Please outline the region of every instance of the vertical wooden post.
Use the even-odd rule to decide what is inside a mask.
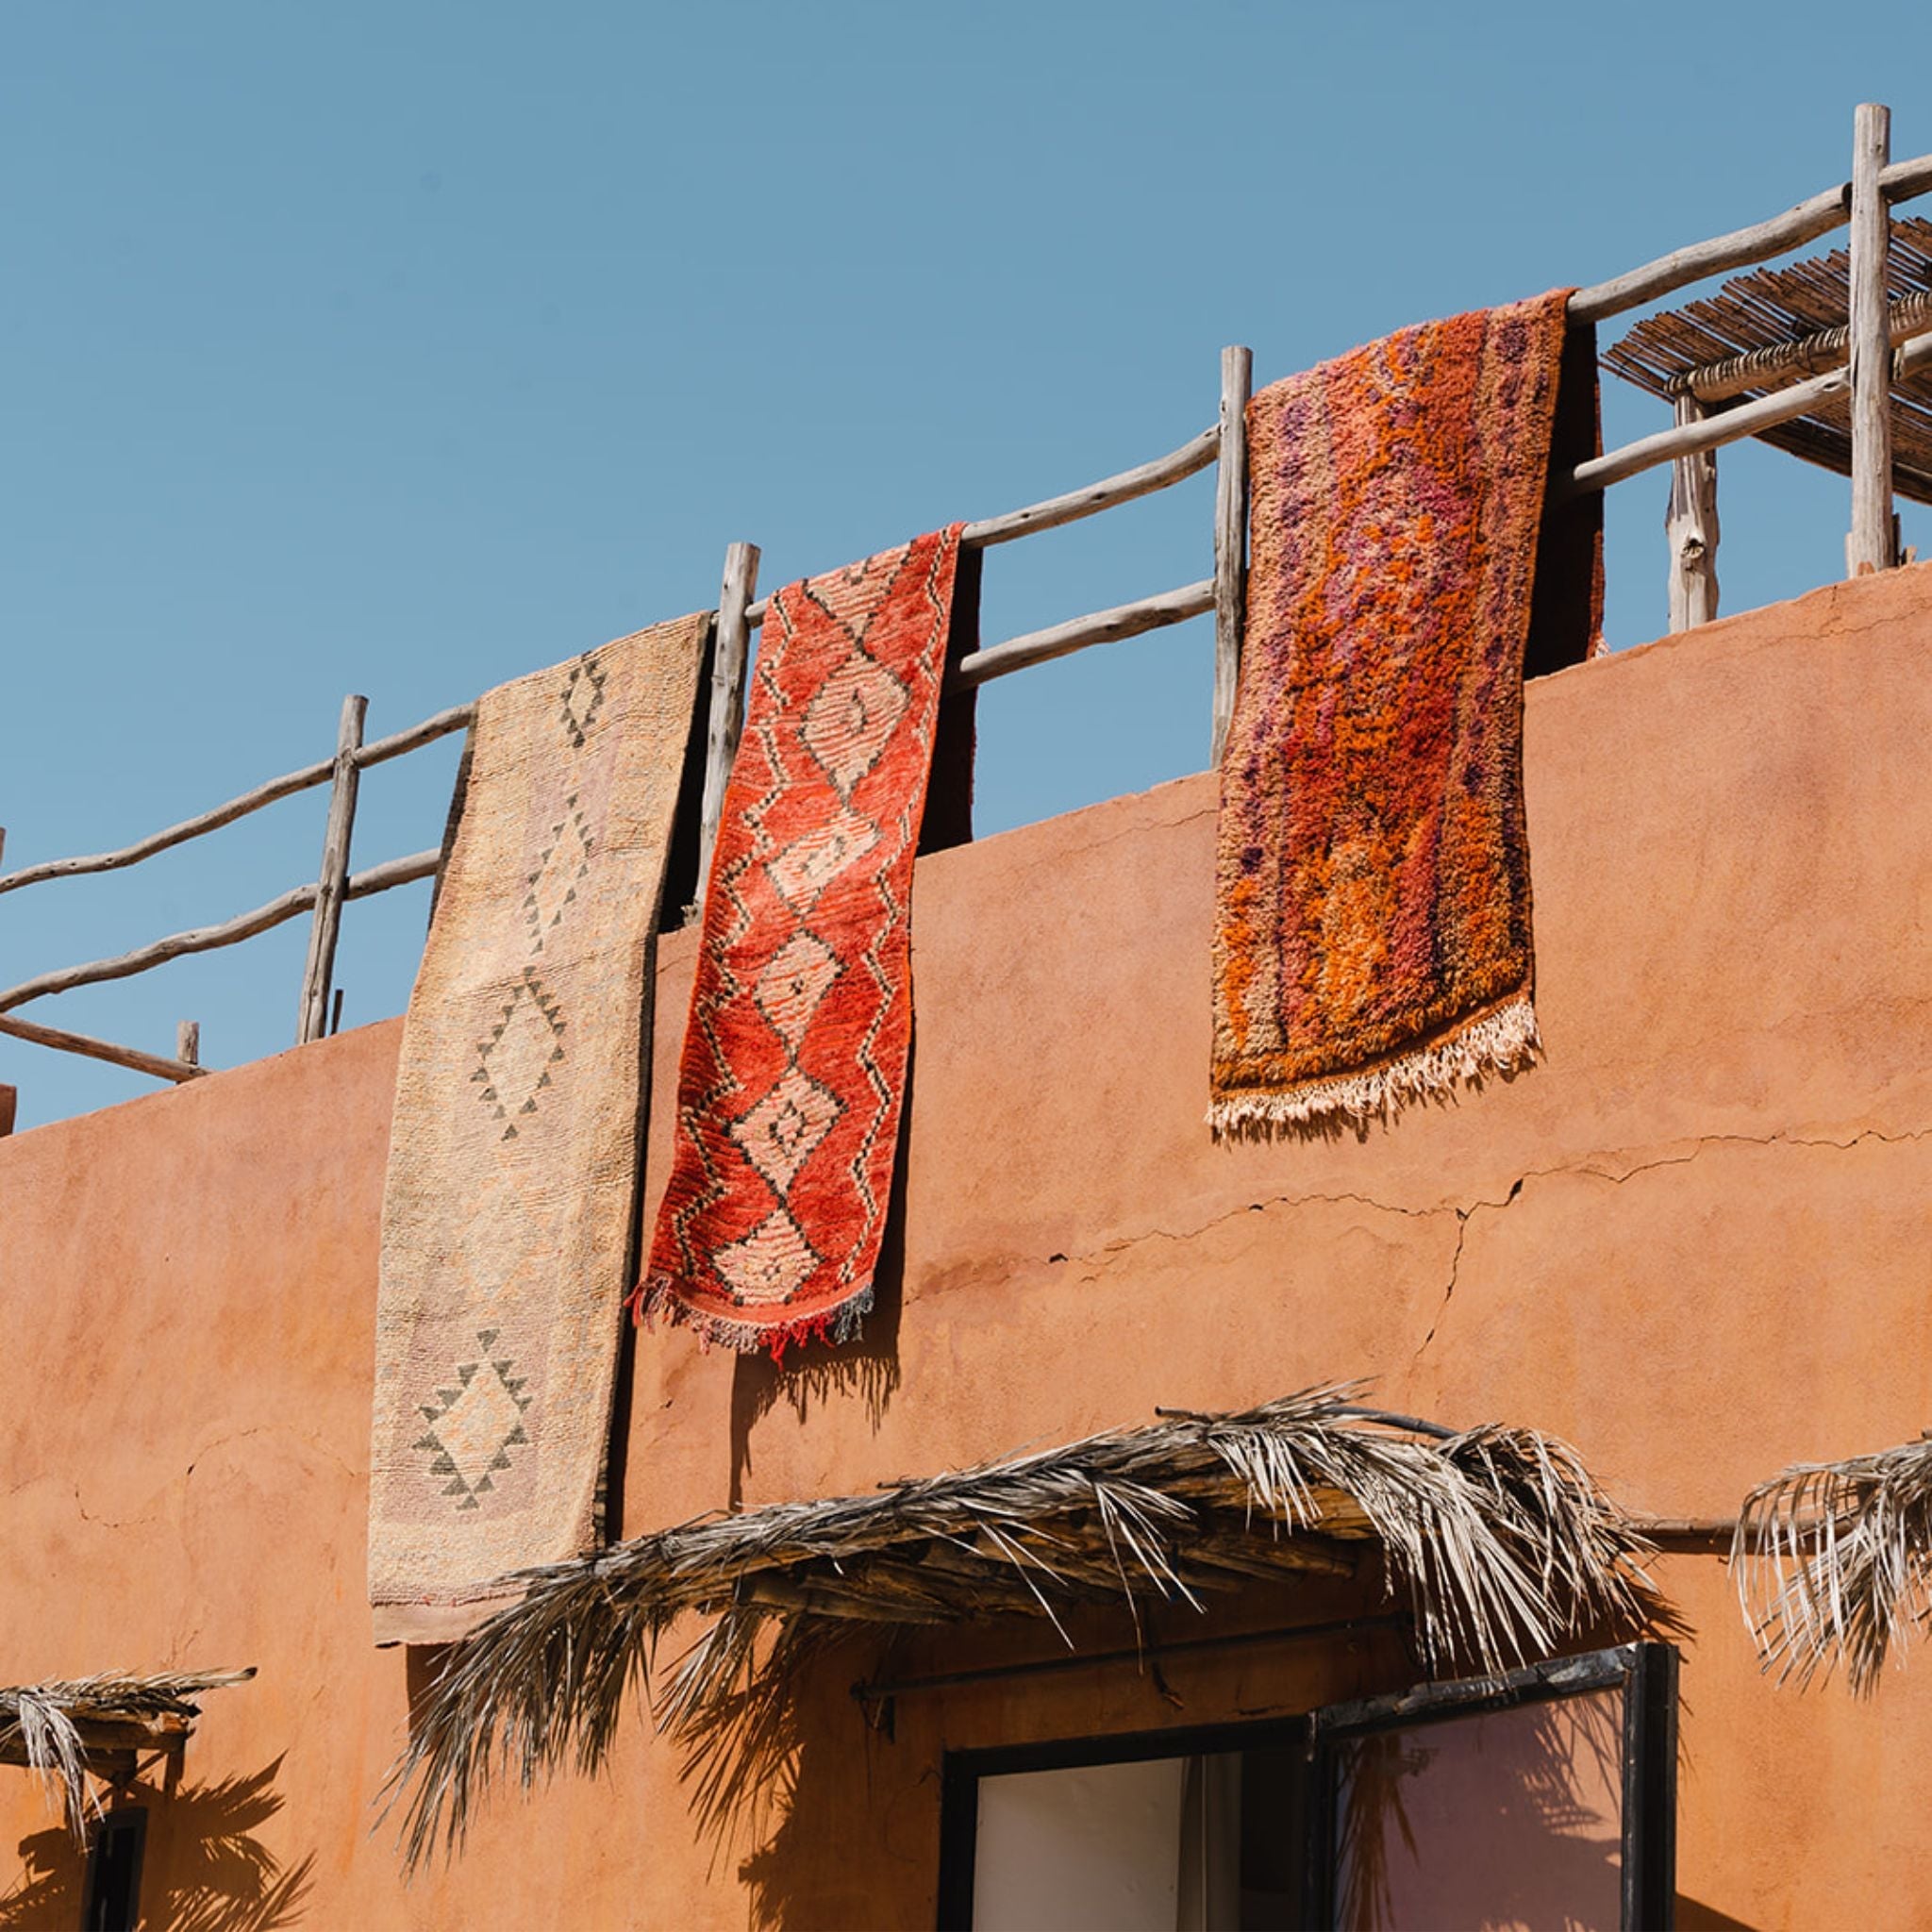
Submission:
[[[188,1065],[199,1065],[199,1023],[192,1020],[183,1020],[176,1024],[176,1059]]]
[[[1669,629],[1673,634],[1714,620],[1719,610],[1719,586],[1716,562],[1720,532],[1717,503],[1716,452],[1707,451],[1674,459],[1665,527],[1671,558],[1669,588]],[[1701,420],[1706,412],[1695,398],[1687,394],[1674,398],[1675,423],[1683,427]]]
[[[343,891],[347,880],[359,773],[355,755],[361,745],[368,699],[353,693],[344,700],[341,717],[328,814],[298,1019],[297,1045],[323,1038],[326,1030],[327,1006],[340,926]]]
[[[1218,457],[1215,522],[1215,601],[1216,644],[1210,764],[1220,766],[1233,712],[1239,670],[1246,582],[1248,490],[1246,412],[1252,386],[1252,351],[1244,346],[1227,346],[1221,353],[1220,453]]]
[[[1852,523],[1847,544],[1847,575],[1888,569],[1894,563],[1890,425],[1891,348],[1890,340],[1887,270],[1890,219],[1879,178],[1890,158],[1890,110],[1884,106],[1867,103],[1857,108],[1850,219],[1849,363],[1851,379]]]
[[[760,552],[758,545],[740,541],[728,545],[721,586],[708,698],[706,765],[701,811],[696,907],[701,912],[708,893],[710,866],[722,820],[725,790],[742,727],[750,634],[745,612],[755,597]]]

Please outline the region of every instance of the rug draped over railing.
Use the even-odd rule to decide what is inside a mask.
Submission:
[[[957,527],[776,592],[765,621],[742,739],[730,778],[708,888],[704,928],[680,1069],[675,1157],[638,1305],[640,1316],[692,1324],[707,1341],[774,1352],[811,1337],[843,1341],[869,1308],[893,1173],[912,1025],[909,924],[913,867],[933,765],[940,692],[954,625],[958,549]]]
[[[1218,1136],[1265,1136],[1337,1115],[1361,1119],[1463,1079],[1521,1067],[1536,1053],[1529,871],[1522,775],[1522,685],[1565,343],[1565,291],[1415,327],[1262,390],[1249,405],[1252,557],[1239,691],[1224,764],[1217,869],[1211,1123]],[[1567,510],[1546,533],[1560,537],[1570,618],[1588,633],[1596,608],[1594,537]],[[1592,373],[1574,381],[1565,421],[1595,441]],[[1588,637],[1538,650],[1540,660],[1585,656]]]
[[[575,1556],[597,1542],[624,1295],[633,1263],[653,936],[709,617],[702,614],[653,627],[488,693],[478,704],[462,807],[405,1026],[383,1211],[370,1517],[370,1591],[378,1642],[439,1642],[458,1637],[495,1607],[491,1581],[512,1568]]]

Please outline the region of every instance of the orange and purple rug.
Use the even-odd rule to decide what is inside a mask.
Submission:
[[[1560,536],[1572,586],[1549,586],[1589,632],[1597,608],[1590,526],[1543,514],[1565,343],[1566,291],[1410,328],[1259,391],[1249,406],[1252,553],[1240,686],[1224,763],[1218,841],[1210,1123],[1217,1137],[1265,1137],[1341,1116],[1363,1120],[1410,1099],[1528,1063],[1540,1047],[1532,999],[1531,893],[1522,773],[1522,688],[1541,535]],[[1594,406],[1580,403],[1593,368],[1573,377],[1566,416],[1594,440]]]
[[[891,1191],[911,1033],[909,917],[913,866],[924,814],[959,569],[958,526],[776,592],[765,620],[743,737],[726,790],[680,1072],[675,1160],[636,1306],[641,1319],[690,1324],[710,1341],[774,1354],[804,1339],[846,1340],[868,1309]]]

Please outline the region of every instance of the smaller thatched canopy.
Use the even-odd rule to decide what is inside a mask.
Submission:
[[[252,1667],[240,1671],[141,1676],[104,1674],[83,1679],[0,1689],[0,1763],[25,1766],[42,1777],[59,1793],[66,1818],[76,1838],[85,1839],[90,1816],[100,1808],[88,1789],[87,1773],[126,1778],[139,1753],[180,1747],[192,1729],[200,1707],[192,1700],[204,1691],[242,1683],[257,1674]]]
[[[1845,363],[1848,352],[1849,254],[1841,248],[1819,257],[1756,270],[1725,281],[1715,294],[1642,319],[1603,357],[1605,367],[1661,398],[1690,395],[1716,410],[1786,386],[1792,380]],[[1894,489],[1901,496],[1932,503],[1932,369],[1922,369],[1893,381],[1891,401]],[[1894,220],[1886,275],[1894,344],[1932,325],[1932,221]],[[1852,455],[1846,400],[1838,397],[1808,414],[1761,431],[1761,441],[1847,475]]]
[[[729,1763],[768,1746],[789,1677],[830,1635],[871,1627],[944,1624],[1016,1611],[1049,1617],[1074,1603],[1202,1600],[1257,1579],[1352,1569],[1354,1552],[1379,1547],[1389,1589],[1407,1597],[1424,1655],[1495,1670],[1548,1653],[1567,1632],[1638,1611],[1641,1538],[1598,1490],[1571,1449],[1525,1430],[1482,1428],[1459,1434],[1356,1407],[1346,1390],[1325,1388],[1228,1416],[1162,1411],[1159,1422],[952,1474],[893,1483],[870,1495],[780,1505],[686,1524],[575,1562],[520,1574],[526,1593],[455,1647],[418,1717],[391,1790],[408,1790],[406,1850],[413,1862],[438,1839],[459,1843],[473,1795],[500,1763],[516,1764],[525,1784],[571,1757],[586,1771],[601,1762],[632,1677],[643,1682],[657,1637],[687,1611],[715,1619],[680,1660],[658,1709],[660,1722],[706,1767],[707,1797],[715,1799]]]
[[[1740,1512],[1731,1557],[1745,1616],[1768,1666],[1802,1685],[1842,1665],[1854,1691],[1867,1695],[1874,1689],[1888,1656],[1912,1624],[1932,1614],[1932,1440],[1838,1462],[1792,1466],[1751,1492]]]

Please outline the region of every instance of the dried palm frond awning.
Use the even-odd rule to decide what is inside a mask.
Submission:
[[[46,1780],[58,1794],[69,1826],[77,1838],[85,1838],[91,1810],[97,1815],[100,1807],[89,1793],[87,1773],[127,1777],[138,1754],[179,1746],[192,1730],[201,1692],[242,1683],[257,1674],[252,1667],[238,1671],[138,1676],[109,1674],[83,1679],[0,1689],[0,1764],[24,1765]]]
[[[1854,1691],[1869,1695],[1894,1646],[1932,1612],[1932,1440],[1924,1440],[1839,1462],[1792,1466],[1750,1492],[1740,1511],[1731,1555],[1744,1612],[1768,1666],[1802,1685],[1842,1665]]]
[[[1609,370],[1658,396],[1692,395],[1713,410],[1782,388],[1794,379],[1845,363],[1850,275],[1846,249],[1822,257],[1758,270],[1727,280],[1714,295],[1642,320],[1602,358]],[[1913,500],[1932,503],[1932,368],[1924,368],[1893,382],[1892,443],[1895,491]],[[1894,220],[1887,271],[1893,342],[1932,326],[1932,221]],[[1761,431],[1761,440],[1824,467],[1850,475],[1850,441],[1846,401],[1838,397],[1810,414]]]
[[[1379,1547],[1389,1591],[1407,1600],[1424,1656],[1494,1670],[1547,1654],[1567,1632],[1640,1613],[1641,1539],[1566,1446],[1524,1429],[1487,1427],[1457,1433],[1358,1407],[1350,1390],[1330,1387],[1226,1416],[1164,1411],[1157,1423],[930,1478],[898,1481],[871,1495],[766,1507],[652,1534],[574,1563],[523,1573],[525,1593],[454,1648],[416,1719],[390,1790],[408,1794],[405,1844],[412,1863],[437,1842],[459,1844],[475,1795],[499,1766],[515,1765],[525,1785],[569,1758],[588,1772],[602,1762],[632,1679],[645,1685],[654,1641],[685,1612],[716,1620],[677,1662],[656,1710],[661,1726],[691,1749],[713,1801],[731,1762],[767,1743],[790,1677],[831,1635],[864,1626],[940,1624],[1017,1611],[1047,1616],[1082,1602],[1201,1601],[1256,1579],[1353,1568],[1352,1548]]]

